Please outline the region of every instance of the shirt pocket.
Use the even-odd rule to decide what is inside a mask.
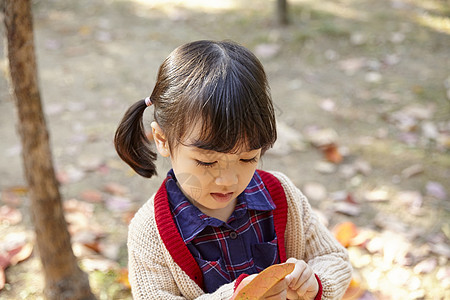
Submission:
[[[270,266],[279,263],[278,246],[277,241],[277,237],[271,241],[257,244],[253,244],[251,248],[254,262],[256,268],[258,272],[260,272]]]
[[[224,284],[229,283],[231,280],[229,273],[228,273],[224,262],[222,258],[220,258],[217,260],[206,260],[199,258],[195,258],[203,274],[205,288],[207,292],[214,292],[218,288]]]

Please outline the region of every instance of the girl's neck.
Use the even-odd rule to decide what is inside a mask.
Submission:
[[[235,208],[237,200],[237,198],[235,198],[225,207],[221,209],[209,209],[202,206],[195,202],[195,201],[191,202],[205,214],[211,217],[213,217],[220,220],[224,222],[227,222],[229,218],[232,214]]]

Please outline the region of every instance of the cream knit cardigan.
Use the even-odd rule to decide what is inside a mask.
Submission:
[[[162,299],[166,300],[177,299],[230,299],[234,291],[234,282],[222,286],[212,294],[206,294],[174,261],[163,243],[158,231],[155,219],[153,195],[140,209],[130,223],[128,239],[129,271],[129,278],[134,299]],[[277,172],[271,172],[280,182],[285,192],[288,205],[288,215],[285,235],[286,257],[292,257],[305,260],[319,277],[323,287],[322,299],[341,299],[351,279],[352,269],[348,259],[347,251],[338,243],[327,229],[319,221],[312,211],[306,198],[284,174]]]

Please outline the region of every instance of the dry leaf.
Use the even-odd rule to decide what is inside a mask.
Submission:
[[[8,253],[10,257],[10,265],[14,265],[27,259],[31,256],[33,249],[33,244],[29,242],[27,242],[27,243],[9,251],[8,252]]]
[[[7,222],[11,225],[19,224],[22,220],[22,216],[21,212],[17,209],[10,207],[6,205],[4,205],[0,207],[0,222]]]
[[[291,263],[285,263],[283,264],[279,264],[273,265],[267,268],[260,273],[252,280],[246,285],[241,288],[240,284],[238,288],[232,298],[232,300],[254,300],[261,299],[265,293],[277,283],[294,270],[295,264]]]
[[[363,287],[362,287],[360,282],[354,278],[352,278],[352,279],[349,286],[346,291],[342,299],[345,300],[356,300],[360,298],[366,291]]]
[[[119,196],[123,196],[129,192],[128,188],[120,184],[112,182],[105,184],[104,189],[104,191],[110,194]]]
[[[5,273],[3,268],[0,267],[0,291],[4,288],[6,281]]]
[[[323,152],[327,161],[337,164],[340,164],[338,163],[342,162],[343,158],[342,154],[341,154],[337,145],[333,143],[334,144],[325,145],[320,147],[320,148]]]
[[[355,238],[358,234],[358,230],[355,224],[349,221],[338,224],[334,227],[332,231],[333,231],[335,237],[342,246],[347,247],[349,246],[352,239]]]
[[[334,206],[334,210],[337,212],[350,216],[359,216],[361,212],[361,211],[360,207],[354,204],[347,202],[339,202],[341,203],[336,203]]]
[[[102,193],[96,190],[86,190],[81,193],[81,198],[87,202],[96,203],[102,202],[103,198],[103,197]]]
[[[122,268],[119,273],[119,276],[117,280],[120,283],[128,289],[131,289],[131,287],[128,276],[129,273],[127,268]]]
[[[317,182],[308,182],[303,185],[303,186],[302,190],[306,197],[311,200],[315,201],[319,201],[324,200],[327,196],[327,191],[324,185],[321,184]]]

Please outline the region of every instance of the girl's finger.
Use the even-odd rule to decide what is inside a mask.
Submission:
[[[297,290],[297,294],[300,296],[304,296],[310,294],[314,292],[314,297],[317,293],[318,289],[318,284],[316,280],[315,276],[310,276]]]
[[[302,286],[309,280],[312,278],[316,279],[315,278],[312,269],[308,266],[306,266],[303,270],[299,277],[298,277],[297,281],[293,282],[289,287],[294,290],[296,290],[300,288]]]

